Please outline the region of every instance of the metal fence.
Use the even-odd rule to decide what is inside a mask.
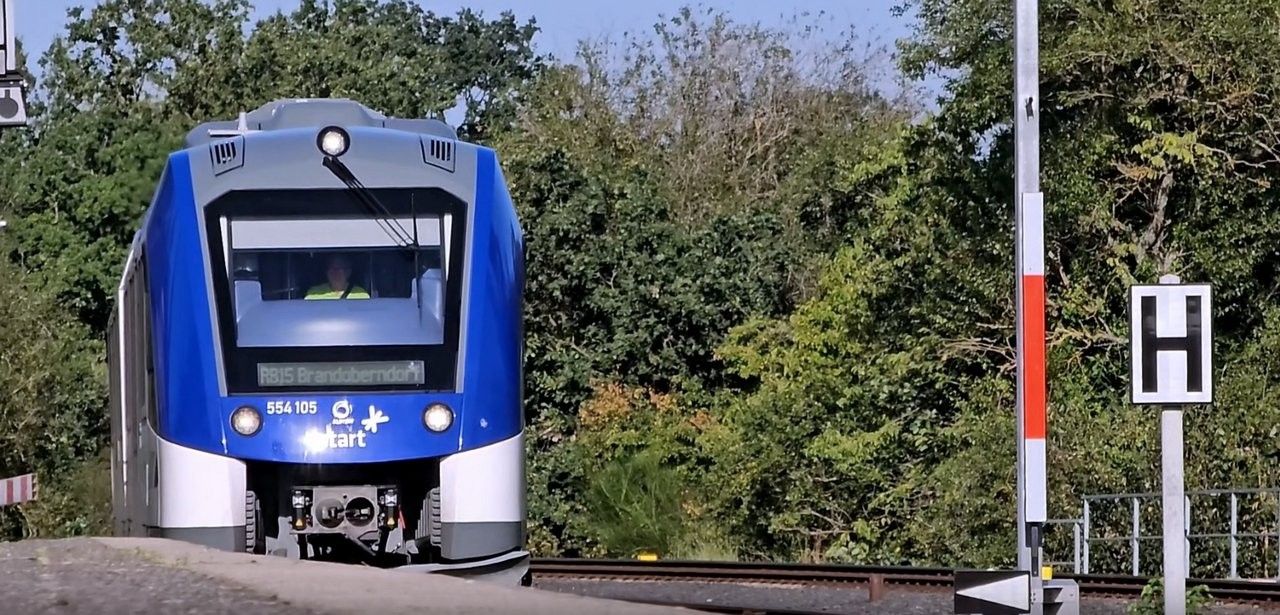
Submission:
[[[1042,560],[1042,564],[1056,568],[1070,567],[1073,572],[1080,573],[1083,568],[1082,555],[1083,519],[1051,519],[1046,522],[1046,538],[1055,538],[1065,532],[1070,532],[1069,543],[1069,550],[1064,548],[1046,549],[1046,555]],[[1049,559],[1052,553],[1070,553],[1073,557],[1069,560],[1057,560]]]
[[[1186,555],[1186,565],[1192,576],[1202,578],[1269,578],[1280,580],[1280,488],[1187,491],[1184,499]],[[1161,556],[1161,493],[1134,493],[1083,496],[1080,519],[1051,519],[1046,528],[1045,564],[1069,569],[1076,573],[1110,573],[1140,575],[1159,574]]]

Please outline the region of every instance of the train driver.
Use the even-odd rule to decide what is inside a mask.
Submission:
[[[341,254],[334,254],[328,258],[326,274],[328,281],[310,288],[307,293],[305,299],[369,299],[370,295],[366,290],[358,286],[350,286],[350,276],[352,268],[350,260]]]

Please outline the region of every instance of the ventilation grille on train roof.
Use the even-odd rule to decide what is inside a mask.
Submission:
[[[214,176],[219,175],[244,166],[244,136],[237,136],[232,138],[216,141],[209,146]]]
[[[456,143],[452,140],[430,136],[421,138],[422,151],[425,163],[442,169],[452,173],[455,169]]]

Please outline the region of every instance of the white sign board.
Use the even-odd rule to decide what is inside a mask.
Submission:
[[[25,126],[28,121],[25,103],[25,93],[24,84],[20,81],[7,81],[0,78],[0,127],[11,126]]]
[[[1030,572],[1014,570],[1013,571],[997,570],[993,571],[957,570],[954,574],[954,613],[959,614],[980,614],[985,615],[1030,613]]]
[[[1212,322],[1211,286],[1207,285],[1162,284],[1131,286],[1131,401],[1136,404],[1207,404],[1212,402]]]

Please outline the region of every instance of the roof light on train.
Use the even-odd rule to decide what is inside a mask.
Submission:
[[[431,431],[436,432],[442,432],[448,429],[451,425],[454,419],[454,415],[451,409],[447,405],[440,403],[434,403],[427,407],[424,413],[423,418],[425,426]]]
[[[234,430],[241,435],[246,436],[250,436],[254,435],[261,429],[262,423],[262,418],[260,412],[255,408],[251,406],[241,406],[234,411],[231,416],[231,424]]]
[[[334,157],[338,157],[344,154],[348,150],[350,143],[350,139],[348,133],[340,127],[334,126],[330,126],[321,130],[317,137],[317,146],[324,154]]]

